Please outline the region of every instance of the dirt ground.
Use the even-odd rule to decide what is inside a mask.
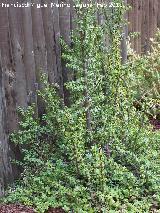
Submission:
[[[15,204],[1,204],[0,207],[0,213],[35,213],[35,212],[32,208],[24,206],[25,205]],[[65,211],[61,208],[50,208],[46,211],[44,212],[46,213],[65,213]]]

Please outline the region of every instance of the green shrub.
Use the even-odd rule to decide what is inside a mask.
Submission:
[[[160,114],[160,72],[159,74],[160,66],[160,31],[158,30],[156,34],[154,39],[150,39],[151,41],[151,50],[146,53],[148,54],[144,55],[140,55],[136,53],[130,48],[130,44],[128,42],[128,50],[129,58],[128,63],[131,68],[136,74],[136,75],[140,77],[136,79],[139,81],[135,81],[134,88],[136,92],[137,102],[138,100],[141,105],[146,98],[148,109],[147,113],[151,115],[152,116],[156,117],[156,115]],[[160,117],[159,120],[160,122]]]
[[[50,206],[61,206],[67,211],[72,210],[77,213],[84,212],[111,212],[150,212],[153,206],[159,206],[160,181],[159,177],[160,165],[159,148],[160,136],[159,132],[153,132],[145,113],[137,111],[133,105],[136,92],[134,85],[140,77],[128,62],[122,66],[119,46],[121,38],[121,25],[123,13],[125,9],[120,0],[115,1],[123,6],[102,11],[106,21],[100,26],[95,17],[95,7],[79,9],[77,9],[77,27],[72,36],[73,46],[69,47],[62,42],[64,50],[63,57],[73,79],[67,82],[65,86],[69,91],[70,95],[69,100],[69,105],[65,105],[63,100],[58,95],[57,86],[48,84],[45,76],[43,76],[44,88],[38,93],[43,99],[46,105],[46,113],[42,116],[41,120],[34,118],[34,107],[30,107],[25,111],[21,109],[22,120],[20,123],[20,130],[11,136],[12,141],[22,147],[23,160],[21,163],[24,169],[21,179],[14,189],[9,189],[5,202],[20,202],[25,204],[34,206],[38,212],[43,212]],[[106,47],[106,39],[110,41]],[[144,101],[143,108],[147,107]]]

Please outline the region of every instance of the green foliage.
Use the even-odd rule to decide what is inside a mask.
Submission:
[[[132,50],[128,44],[128,48],[129,54],[128,66],[130,66],[132,70],[136,73],[136,76],[140,76],[136,79],[134,86],[133,84],[133,87],[136,93],[135,95],[137,98],[140,104],[142,104],[142,102],[147,102],[148,108],[148,114],[154,116],[160,113],[160,76],[159,72],[160,66],[160,31],[158,30],[154,39],[150,39],[151,41],[151,50],[145,55],[139,55]]]
[[[125,9],[120,0],[114,1],[122,6],[110,9],[101,9],[104,15],[104,21],[100,26],[95,17],[95,7],[76,9],[77,19],[76,23],[77,27],[72,36],[72,48],[61,42],[64,49],[63,57],[69,70],[73,80],[68,81],[65,86],[70,91],[70,102],[68,106],[65,105],[58,95],[58,88],[56,84],[50,85],[47,81],[43,75],[44,89],[38,93],[43,99],[46,105],[46,112],[41,119],[34,118],[34,107],[29,107],[26,111],[21,110],[22,119],[20,123],[20,130],[11,136],[13,142],[20,145],[24,156],[22,163],[24,170],[21,180],[18,184],[15,189],[11,188],[8,193],[5,201],[14,202],[18,201],[25,204],[34,206],[38,212],[43,212],[50,206],[61,206],[67,211],[72,210],[77,213],[84,212],[88,213],[103,212],[150,212],[153,206],[159,206],[160,202],[159,196],[160,190],[160,184],[159,177],[160,165],[159,148],[160,136],[159,132],[153,132],[145,113],[136,111],[133,105],[136,98],[135,82],[139,81],[141,74],[137,75],[137,71],[128,63],[122,66],[119,45],[120,47],[122,21],[123,13]],[[148,108],[144,102],[144,108]]]

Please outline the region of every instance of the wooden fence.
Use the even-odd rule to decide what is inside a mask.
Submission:
[[[149,49],[150,39],[150,38],[154,37],[154,36],[158,26],[159,29],[160,25],[160,1],[158,0],[128,0],[128,5],[129,3],[132,7],[132,10],[128,13],[129,29],[129,33],[132,32],[139,32],[140,34],[141,35],[137,38],[132,40],[132,47],[138,52],[145,52]]]
[[[10,1],[6,1],[0,0],[0,195],[3,194],[3,189],[5,184],[12,181],[17,173],[16,168],[11,165],[10,160],[15,154],[18,158],[19,151],[18,148],[8,143],[8,134],[17,129],[17,120],[16,107],[21,106],[26,107],[29,103],[34,101],[37,105],[41,105],[35,94],[35,90],[41,86],[38,82],[40,72],[45,72],[48,76],[50,82],[58,82],[61,86],[67,77],[67,71],[63,66],[61,60],[61,49],[59,43],[60,36],[62,36],[67,43],[70,43],[70,32],[73,27],[73,10],[68,7],[61,8],[55,7],[41,8],[37,9],[36,7],[20,8],[16,8],[11,5]],[[138,38],[132,40],[132,45],[137,52],[145,52],[149,47],[149,38],[153,37],[156,30],[160,25],[160,0],[128,0],[128,3],[132,6],[132,10],[127,15],[129,23],[128,32],[139,32],[142,34]],[[51,0],[35,0],[35,3],[50,4]],[[53,4],[62,2],[59,0],[52,0]],[[69,0],[65,0],[66,3],[73,3]],[[42,109],[39,106],[39,111]]]

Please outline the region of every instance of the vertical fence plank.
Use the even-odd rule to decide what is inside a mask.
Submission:
[[[71,22],[70,15],[71,17],[71,12],[70,8],[65,6],[66,7],[60,7],[59,10],[59,21],[60,29],[60,33],[66,43],[69,45],[71,44],[71,39],[70,35],[71,27]],[[66,67],[64,62],[62,60],[63,77],[63,81],[66,82],[69,76],[68,71],[68,69]],[[68,101],[68,92],[64,87],[64,94],[65,102],[67,105]],[[70,4],[70,0],[65,0],[64,3],[66,4]],[[60,0],[58,2],[59,4],[63,2]]]
[[[141,33],[141,37],[142,43],[141,41],[142,48],[142,52],[144,52],[145,53],[148,49],[148,45],[149,31],[148,27],[149,21],[149,0],[145,0],[145,1],[143,0],[142,5],[142,18]]]
[[[27,101],[26,82],[25,70],[24,61],[24,42],[23,31],[22,14],[22,10],[18,8],[9,8],[9,19],[10,25],[11,44],[13,48],[12,52],[13,56],[13,68],[15,71],[16,82],[15,85],[15,90],[16,100],[17,106],[21,106],[26,107],[27,105]]]
[[[135,32],[134,31],[133,26],[133,19],[134,13],[133,15],[134,10],[133,5],[133,0],[129,0],[127,1],[128,5],[132,8],[128,11],[128,34],[130,37],[131,33]],[[131,47],[134,48],[134,41],[131,37],[131,42],[130,40],[131,44]]]
[[[139,34],[138,38],[136,39],[138,40],[137,43],[137,50],[136,48],[137,52],[139,52],[140,54],[141,50],[141,41],[142,43],[141,36],[141,32],[142,18],[142,1],[144,0],[139,0],[138,3],[138,9],[137,7],[138,11],[138,14],[137,12],[138,18],[138,23],[137,27],[138,27],[137,31]]]
[[[134,22],[133,20],[133,24],[134,28],[133,26],[133,32],[136,32],[137,34],[138,30],[138,20],[139,22],[138,17],[138,1],[136,0],[134,0],[133,5],[134,14],[133,12],[134,16],[133,17]],[[138,47],[138,40],[136,36],[134,39],[134,49],[136,49],[137,51]]]
[[[36,89],[42,89],[43,84],[40,82],[40,78],[42,74],[46,74],[48,77],[47,62],[47,54],[45,36],[44,29],[44,25],[45,23],[43,22],[42,9],[39,5],[41,5],[41,0],[37,0],[33,3],[35,3],[35,7],[34,5],[31,10],[32,16],[32,26],[33,44],[35,65],[36,81],[37,84]],[[44,113],[44,104],[41,98],[39,97],[37,98],[38,110],[38,114],[41,115]],[[38,8],[37,6],[38,5]]]
[[[37,104],[36,101],[35,87],[36,81],[35,65],[34,54],[33,42],[32,29],[32,21],[31,8],[23,8],[22,11],[23,29],[24,35],[23,40],[24,38],[24,55],[23,60],[24,58],[24,64],[26,73],[26,79],[27,97],[27,104],[33,103]]]
[[[46,23],[43,23],[42,11],[41,8],[37,8],[36,6],[32,7],[32,28],[33,40],[34,56],[36,73],[37,81],[39,78],[40,72],[48,74],[47,71],[47,56],[45,40],[44,29],[44,24]],[[35,5],[41,4],[41,0],[36,0],[35,3]]]
[[[10,148],[8,142],[8,134],[6,130],[6,105],[4,89],[4,72],[2,63],[1,52],[0,55],[0,195],[1,197],[4,193],[4,188],[6,185],[8,183],[13,181],[13,172],[10,160],[11,156],[12,157]]]
[[[56,79],[56,83],[57,81],[60,87],[60,93],[62,98],[64,98],[63,95],[64,97],[63,86],[63,76],[62,67],[61,54],[60,37],[61,35],[60,30],[60,26],[59,9],[57,7],[53,7],[52,10],[53,17],[54,35],[55,46],[56,60],[57,68]],[[58,0],[54,0],[55,3],[58,3]]]
[[[157,8],[157,27],[160,28],[160,1],[158,0],[157,1],[157,5],[158,3]]]

